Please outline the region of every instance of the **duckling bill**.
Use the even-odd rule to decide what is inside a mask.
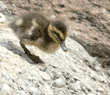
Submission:
[[[22,17],[18,19],[10,24],[10,26],[14,31],[14,32],[18,37],[20,40],[20,44],[23,49],[29,58],[35,63],[44,63],[38,56],[32,55],[28,49],[27,49],[25,45],[27,44],[29,45],[33,45],[37,47],[41,50],[48,53],[53,53],[59,49],[61,47],[63,51],[67,51],[67,48],[65,44],[65,41],[67,37],[67,28],[65,24],[63,22],[59,21],[51,21],[49,20],[41,14],[39,13],[32,13],[28,14],[21,16]]]

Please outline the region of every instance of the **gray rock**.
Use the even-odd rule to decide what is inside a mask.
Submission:
[[[10,92],[10,88],[8,84],[3,84],[2,89],[3,90],[7,92]]]
[[[71,77],[70,73],[64,72],[62,72],[63,76],[67,79],[69,79]]]
[[[12,4],[12,7],[15,7],[15,4]]]
[[[74,75],[71,77],[78,81],[79,80],[81,79],[77,76],[75,75]]]
[[[41,72],[39,72],[41,76],[43,79],[43,80],[50,81],[51,79],[51,77],[49,76],[50,75],[45,72],[39,71]]]
[[[98,76],[94,76],[93,78],[98,81],[103,83],[107,83],[106,79],[102,76],[96,75]]]
[[[32,95],[39,95],[40,93],[40,91],[35,87],[30,87],[26,90]]]
[[[104,92],[104,89],[102,88],[98,88],[97,91],[100,92]]]
[[[1,0],[0,2],[0,7],[1,5],[0,10],[2,7],[2,11],[3,10],[7,8],[5,4],[4,6],[4,4]]]
[[[107,70],[107,73],[109,77],[110,75],[110,70]]]
[[[52,14],[51,19],[55,19],[56,17],[57,16],[53,15]]]
[[[69,80],[71,83],[75,83],[76,80],[74,78],[70,78]]]
[[[11,95],[13,93],[13,89],[7,84],[3,84],[1,90],[2,94],[0,95],[3,95],[8,94],[6,95]],[[4,94],[4,93],[5,93],[5,94]]]
[[[44,85],[39,89],[42,91],[42,95],[54,95],[52,90],[49,85],[46,84]]]
[[[69,89],[72,90],[77,91],[81,90],[81,88],[80,81],[75,82],[77,83],[70,83],[69,85]]]
[[[101,69],[101,67],[97,66],[95,66],[95,70],[99,72]]]
[[[16,72],[20,74],[22,74],[23,73],[21,69],[20,68],[16,68]]]
[[[59,87],[64,87],[66,85],[65,81],[61,78],[54,80],[53,86],[57,87],[61,88]]]
[[[95,95],[97,94],[89,93],[86,95]]]
[[[96,93],[97,92],[93,89],[95,88],[93,88],[86,82],[84,82],[84,86],[82,88],[85,92],[87,94],[90,92]]]
[[[24,91],[20,91],[19,94],[22,95],[27,95]]]

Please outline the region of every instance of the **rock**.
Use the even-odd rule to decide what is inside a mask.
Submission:
[[[86,94],[89,95],[96,95],[92,93],[91,93]]]
[[[51,19],[55,19],[56,17],[57,16],[53,15],[52,14]]]
[[[56,72],[52,72],[49,74],[53,80],[55,80],[59,78],[61,76]]]
[[[68,79],[72,76],[70,74],[66,72],[62,72],[63,76],[67,79]]]
[[[2,60],[2,56],[0,54],[0,63]]]
[[[32,95],[36,95],[40,94],[40,92],[37,88],[33,87],[29,87],[28,90],[28,92]]]
[[[44,71],[48,68],[43,64],[37,64],[37,68],[38,66],[41,71]]]
[[[21,95],[25,95],[27,94],[23,91],[20,91],[19,94]]]
[[[5,4],[4,6],[4,4],[1,0],[0,2],[0,7],[1,5],[0,9],[2,9],[2,11],[6,9],[7,8]]]
[[[71,78],[69,79],[71,83],[75,83],[76,80],[73,78]]]
[[[95,69],[98,73],[101,69],[101,67],[97,66],[95,66]]]
[[[10,88],[8,84],[3,84],[2,89],[3,90],[7,92],[10,92]]]
[[[57,87],[61,88],[59,87],[64,87],[66,85],[65,81],[61,78],[54,80],[53,86]]]
[[[75,82],[77,83],[70,83],[69,85],[69,89],[72,90],[77,91],[81,90],[81,88],[80,81]]]
[[[12,7],[16,7],[15,4],[12,4]]]
[[[40,71],[40,74],[43,79],[43,80],[48,81],[52,80],[51,79],[51,77],[49,76],[50,75],[45,72]]]
[[[107,73],[109,77],[110,75],[110,70],[107,70]]]
[[[84,86],[82,88],[85,92],[87,95],[90,91],[91,92],[95,93],[97,91],[93,90],[95,89],[93,88],[88,84],[85,82]]]
[[[95,76],[92,78],[98,81],[103,83],[107,83],[106,79],[102,76],[96,75],[98,76]]]
[[[13,91],[9,85],[7,84],[3,84],[1,90],[2,94],[5,93],[4,95],[7,94],[7,95],[11,95],[13,92]]]
[[[17,68],[16,71],[17,73],[22,74],[23,73],[21,69],[19,68]]]
[[[45,84],[46,85],[42,85],[44,86],[39,89],[42,91],[42,95],[54,95],[52,90],[49,85]]]
[[[81,79],[77,76],[75,75],[71,76],[77,81]]]
[[[97,91],[100,92],[104,92],[104,89],[102,88],[98,88]]]
[[[84,85],[82,88],[82,89],[87,95],[88,93],[88,91]]]

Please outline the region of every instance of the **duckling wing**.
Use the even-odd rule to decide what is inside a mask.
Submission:
[[[31,36],[31,35],[34,37],[31,37],[32,39],[33,40],[37,38],[34,36],[40,37],[44,35],[45,35],[46,28],[47,28],[49,24],[49,20],[48,20],[42,15],[38,13],[29,13],[31,14],[27,14],[22,16],[18,19],[12,23],[11,22],[10,26],[14,31],[14,32],[19,39],[21,39],[27,36]]]

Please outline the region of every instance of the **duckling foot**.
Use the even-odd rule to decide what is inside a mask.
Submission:
[[[40,63],[44,63],[39,57],[31,54],[27,54],[27,55],[33,62],[37,64]]]
[[[40,63],[44,63],[39,57],[31,54],[29,50],[28,50],[24,44],[24,40],[23,42],[24,39],[22,39],[21,41],[20,39],[20,44],[24,51],[25,51],[25,55],[26,53],[28,57],[36,64]]]

